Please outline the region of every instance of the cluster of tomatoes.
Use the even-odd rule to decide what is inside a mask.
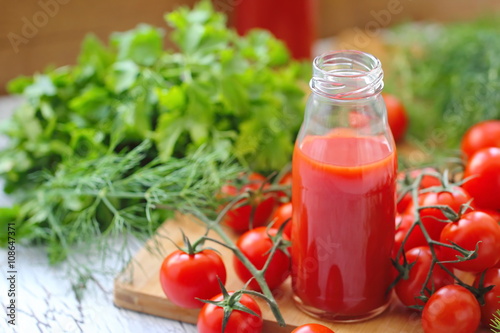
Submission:
[[[235,245],[241,254],[258,270],[263,269],[273,251],[272,257],[265,269],[264,278],[269,289],[273,290],[280,286],[290,275],[291,261],[289,253],[292,209],[288,194],[278,189],[282,187],[289,188],[292,180],[290,172],[281,177],[273,189],[268,179],[257,173],[250,173],[233,182],[223,186],[219,195],[227,199],[240,198],[235,202],[229,203],[221,223],[239,235]],[[165,295],[176,305],[186,308],[201,308],[197,324],[198,331],[202,333],[221,332],[261,332],[263,324],[260,307],[250,295],[241,291],[227,291],[223,288],[226,281],[226,269],[223,261],[216,251],[200,247],[202,240],[191,244],[185,239],[187,249],[174,251],[164,259],[160,272],[160,282]],[[233,259],[235,273],[243,283],[247,283],[246,289],[261,291],[261,287],[242,261],[235,253]],[[332,333],[333,331],[323,325],[315,324],[306,324],[294,329],[294,333]]]
[[[464,135],[461,146],[465,161],[465,169],[462,182],[451,184],[435,170],[430,168],[416,170],[400,175],[400,199],[397,206],[396,231],[393,258],[399,271],[395,291],[402,304],[422,310],[422,324],[426,333],[447,332],[452,326],[454,332],[475,332],[481,323],[489,328],[500,305],[500,121],[486,121],[475,125]]]

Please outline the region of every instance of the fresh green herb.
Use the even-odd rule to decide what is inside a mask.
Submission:
[[[419,24],[419,28],[415,29],[415,23],[405,24],[392,30],[389,41],[393,46],[389,74],[386,78],[387,90],[397,92],[402,98],[410,113],[411,120],[410,135],[431,155],[451,149],[457,148],[464,133],[473,123],[488,119],[500,119],[500,78],[500,39],[498,35],[500,25],[498,17],[491,19],[479,19],[475,21],[445,25],[431,24]]]
[[[25,238],[49,242],[53,261],[65,256],[66,245],[87,241],[95,235],[127,231],[151,232],[163,218],[152,207],[158,204],[177,207],[188,201],[199,206],[208,205],[217,182],[201,181],[205,167],[234,159],[246,168],[264,172],[278,170],[290,161],[294,140],[302,119],[304,93],[298,83],[310,67],[292,61],[284,44],[265,31],[256,30],[243,37],[226,27],[226,16],[215,11],[208,0],[203,0],[192,9],[180,8],[164,17],[170,27],[167,31],[143,24],[130,31],[113,34],[107,46],[91,35],[85,39],[76,65],[52,69],[32,77],[21,77],[9,83],[9,92],[24,95],[25,103],[18,108],[10,121],[0,124],[0,131],[9,137],[10,146],[0,153],[0,175],[6,179],[6,191],[16,199],[16,208],[7,208],[10,217],[17,220],[19,234]],[[166,34],[177,51],[165,50],[163,43]],[[222,169],[210,176],[221,180],[228,173]],[[202,182],[198,184],[188,182],[189,175]],[[203,145],[205,154],[197,153]]]
[[[167,33],[174,45],[181,52],[163,51],[163,30],[143,24],[130,31],[112,34],[109,46],[105,46],[93,36],[88,36],[83,43],[77,66],[53,69],[33,77],[20,77],[9,84],[9,92],[23,95],[27,101],[16,113],[11,121],[2,127],[11,140],[11,146],[0,155],[0,171],[7,179],[7,191],[26,190],[32,185],[29,174],[42,169],[55,170],[59,162],[73,156],[98,156],[112,149],[133,148],[145,139],[152,139],[155,144],[149,152],[166,162],[170,156],[183,157],[203,145],[237,157],[240,162],[258,171],[268,172],[279,169],[289,162],[295,136],[302,119],[304,92],[297,83],[304,71],[304,65],[292,62],[284,44],[265,31],[255,30],[243,39],[234,31],[227,28],[225,15],[214,11],[209,1],[202,1],[192,10],[181,8],[165,16],[172,30]]]
[[[491,325],[491,331],[494,333],[500,333],[500,309],[498,309],[494,315],[493,313],[493,317]]]
[[[54,262],[64,259],[73,244],[98,244],[102,235],[113,236],[128,234],[144,238],[150,236],[165,219],[170,211],[163,208],[181,211],[188,211],[194,207],[208,215],[215,215],[215,209],[220,203],[214,195],[226,180],[235,178],[241,170],[236,164],[218,162],[219,158],[216,154],[208,154],[202,150],[188,157],[179,159],[171,158],[168,163],[161,163],[159,159],[155,159],[145,164],[147,153],[151,146],[151,142],[145,141],[127,154],[109,153],[95,159],[68,160],[61,164],[55,174],[39,173],[40,185],[30,193],[22,203],[19,214],[10,216],[16,223],[16,230],[30,230],[29,237],[46,241],[48,245],[49,257]],[[7,239],[0,239],[4,244]]]

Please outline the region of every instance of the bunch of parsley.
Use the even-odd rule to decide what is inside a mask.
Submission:
[[[192,9],[182,7],[164,16],[170,28],[166,30],[143,24],[132,30],[111,35],[109,45],[105,45],[92,35],[85,39],[76,65],[50,69],[32,77],[20,77],[10,82],[8,88],[11,93],[24,95],[25,103],[18,108],[10,121],[1,124],[1,130],[9,139],[9,147],[0,152],[0,176],[6,179],[6,191],[16,199],[16,207],[2,211],[2,221],[16,219],[20,237],[42,240],[52,245],[55,262],[60,258],[61,244],[83,242],[99,234],[133,229],[140,232],[151,232],[165,216],[153,216],[147,208],[163,202],[172,206],[185,205],[189,194],[210,198],[223,178],[234,174],[224,161],[235,160],[239,166],[262,172],[277,170],[289,163],[295,137],[302,120],[304,93],[299,82],[308,75],[308,66],[292,61],[285,45],[266,31],[256,30],[243,37],[226,27],[226,16],[215,11],[209,1],[201,1]],[[173,45],[173,49],[164,49],[165,34]],[[179,179],[174,182],[160,182],[173,174]],[[196,204],[205,202],[198,197]]]

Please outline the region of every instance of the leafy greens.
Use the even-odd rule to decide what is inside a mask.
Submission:
[[[487,17],[468,22],[456,23],[444,25],[425,23],[418,23],[418,29],[415,23],[409,23],[396,27],[390,32],[388,40],[393,47],[391,51],[390,75],[386,77],[387,89],[401,96],[410,113],[410,134],[430,156],[441,152],[449,155],[449,150],[457,148],[463,135],[468,128],[479,121],[490,119],[500,119],[500,56],[500,40],[498,32],[500,25],[498,17]]]
[[[278,170],[290,161],[294,140],[302,119],[304,92],[299,83],[308,73],[308,66],[292,61],[284,44],[265,31],[256,29],[243,38],[226,26],[226,16],[215,11],[209,1],[201,1],[192,9],[182,7],[164,16],[171,29],[166,30],[143,24],[130,31],[112,34],[108,46],[90,34],[83,42],[76,66],[53,68],[31,77],[20,77],[10,82],[8,88],[11,93],[24,95],[25,102],[18,108],[10,121],[1,124],[1,131],[9,137],[9,147],[0,152],[0,175],[6,179],[6,191],[16,198],[16,206],[1,214],[17,220],[20,235],[29,239],[41,240],[51,245],[54,262],[65,256],[62,249],[73,242],[84,242],[99,234],[128,230],[150,232],[166,217],[148,210],[164,201],[165,205],[185,207],[190,201],[188,194],[198,199],[194,204],[202,208],[205,201],[207,212],[215,206],[208,203],[224,177],[231,177],[230,166],[223,162],[235,159],[244,167],[263,172]],[[163,44],[166,34],[175,50],[166,50]],[[163,183],[173,175],[177,176],[179,184]],[[189,182],[190,177],[200,180],[201,188]],[[161,184],[161,192],[154,192],[155,184]],[[209,167],[213,174],[205,175],[203,169]],[[181,183],[190,184],[185,191]]]

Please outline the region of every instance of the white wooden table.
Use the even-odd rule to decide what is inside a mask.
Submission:
[[[115,307],[113,303],[113,278],[123,266],[112,259],[106,265],[110,271],[106,274],[99,273],[99,269],[92,273],[93,280],[88,281],[82,299],[78,300],[67,275],[67,264],[55,266],[49,265],[45,251],[42,247],[26,246],[16,246],[16,311],[15,326],[9,325],[6,309],[11,299],[8,295],[9,283],[7,279],[10,275],[8,266],[6,249],[0,249],[0,296],[2,307],[0,325],[0,332],[9,332],[30,333],[87,332],[91,333],[110,332],[124,333],[133,332],[164,333],[168,332],[187,333],[196,332],[196,328],[192,325],[139,313]],[[0,123],[5,120],[20,101],[11,97],[0,97]],[[0,191],[0,206],[8,206],[8,198]],[[137,250],[142,244],[132,239],[130,243],[131,252]],[[83,259],[90,263],[95,262],[98,268],[99,258],[88,257]],[[5,146],[5,139],[0,139],[0,149]]]

